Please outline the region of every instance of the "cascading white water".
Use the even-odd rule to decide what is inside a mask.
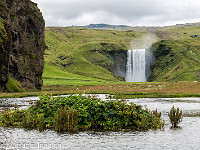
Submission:
[[[145,49],[138,49],[134,50],[128,50],[127,57],[127,64],[126,68],[127,66],[126,75],[126,81],[129,82],[146,82],[145,69]]]
[[[126,82],[146,82],[151,73],[150,67],[152,63],[156,60],[155,59],[150,49],[137,49],[133,50],[128,50],[127,55],[126,75],[126,79],[125,77]]]

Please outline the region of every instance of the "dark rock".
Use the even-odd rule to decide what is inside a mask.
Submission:
[[[1,62],[5,63],[4,66],[7,64],[7,69],[5,69],[4,74],[6,74],[4,81],[1,72],[0,82],[5,81],[7,82],[8,75],[21,83],[22,87],[34,89],[34,88],[41,89],[42,83],[42,77],[44,62],[43,56],[45,47],[44,36],[44,31],[45,23],[41,13],[37,7],[37,5],[29,0],[0,0],[2,4],[6,7],[0,10],[6,11],[7,9],[7,14],[1,16],[2,20],[7,20],[5,24],[7,33],[9,33],[11,37],[8,37],[9,41],[7,43],[10,49],[6,48],[6,52],[1,56],[6,58]],[[3,67],[1,64],[0,69],[1,67],[1,71]],[[5,85],[3,85],[3,86],[5,90]],[[9,67],[9,72],[8,70]]]
[[[125,79],[126,74],[126,70],[127,56],[127,51],[126,51],[120,50],[122,51],[115,51],[111,54],[112,56],[114,61],[113,65],[112,70],[110,70],[114,75],[119,76]]]
[[[127,51],[123,50],[114,50],[110,51],[104,51],[104,52],[109,59],[110,57],[111,63],[109,66],[102,66],[103,67],[114,74],[117,78],[118,75],[118,77],[123,77],[121,78],[122,79],[118,78],[119,79],[125,80],[126,72],[127,55]],[[103,62],[101,63],[100,61],[99,65],[101,66],[103,64]]]

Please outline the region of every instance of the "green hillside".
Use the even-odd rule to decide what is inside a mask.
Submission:
[[[199,81],[200,79],[200,27],[199,25],[191,26],[193,25],[189,26],[182,26],[177,28],[177,27],[171,28],[173,27],[169,27],[166,29],[164,29],[156,31],[156,33],[162,40],[154,44],[153,43],[153,48],[156,53],[157,60],[153,66],[152,65],[153,72],[149,79],[149,81]]]
[[[115,56],[118,55],[122,56],[123,60],[121,63],[126,63],[126,51],[131,48],[130,44],[133,43],[132,47],[137,47],[138,43],[143,42],[146,38],[139,39],[148,32],[137,32],[133,30],[122,31],[112,30],[89,29],[69,27],[48,27],[45,32],[46,43],[48,48],[45,52],[45,64],[43,76],[44,85],[66,84],[69,85],[91,85],[113,83],[124,81],[124,79],[113,74],[113,68],[116,64],[116,60]],[[152,67],[152,74],[149,79],[149,81],[199,81],[200,75],[200,28],[199,24],[193,24],[195,25],[178,26],[159,28],[151,32],[155,33],[161,40],[152,45],[152,47],[157,59],[155,63]]]
[[[115,63],[114,57],[115,53],[125,53],[130,47],[130,43],[132,39],[139,38],[142,34],[131,30],[127,31],[96,30],[92,29],[88,29],[68,27],[64,28],[58,27],[50,27],[46,28],[45,35],[45,39],[47,47],[48,47],[45,51],[45,57],[44,55],[45,63],[43,77],[44,85],[63,84],[74,85],[81,84],[85,85],[100,84],[104,84],[108,82],[116,82],[121,81],[124,79],[114,75],[111,71]]]

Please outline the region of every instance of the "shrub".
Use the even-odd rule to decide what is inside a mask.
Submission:
[[[171,122],[173,128],[177,128],[179,126],[177,126],[179,122],[181,122],[183,117],[182,110],[179,110],[179,108],[175,109],[174,106],[173,106],[168,114],[169,118],[170,118],[170,122]]]

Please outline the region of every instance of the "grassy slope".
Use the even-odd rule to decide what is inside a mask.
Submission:
[[[153,67],[153,72],[149,80],[152,81],[199,81],[200,79],[200,37],[193,38],[189,36],[196,35],[200,35],[200,26],[187,26],[189,27],[176,28],[172,28],[160,30],[162,33],[162,41],[157,43],[153,46],[157,54],[157,60]]]
[[[133,31],[129,32],[101,30],[96,30],[76,28],[55,28],[51,27],[46,29],[45,33],[46,43],[48,48],[45,52],[45,64],[43,76],[44,81],[44,85],[62,84],[75,85],[83,85],[102,84],[119,81],[113,74],[106,69],[112,64],[112,60],[107,56],[106,52],[117,50],[128,50],[130,42],[132,39],[140,36],[141,35]]]

